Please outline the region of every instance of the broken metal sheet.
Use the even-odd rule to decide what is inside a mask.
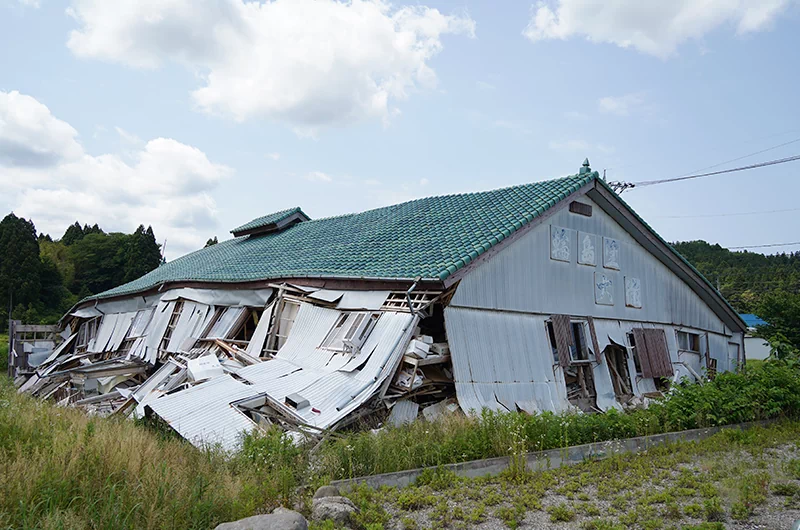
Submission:
[[[314,299],[330,303],[336,302],[338,300],[344,295],[344,291],[329,290],[321,289],[309,294],[308,293],[308,297]]]
[[[392,408],[389,416],[387,422],[395,427],[399,427],[414,422],[417,418],[419,411],[419,404],[406,399],[403,399],[396,402]]]
[[[427,421],[432,422],[437,421],[443,417],[443,416],[455,413],[460,408],[454,399],[446,399],[432,405],[428,406],[423,409],[423,415]]]
[[[137,312],[129,331],[128,338],[139,337],[144,336],[152,318],[154,312],[156,308],[152,306],[152,308],[143,309],[138,311]]]
[[[264,307],[272,296],[274,290],[271,288],[252,290],[248,289],[234,290],[230,289],[210,289],[181,288],[170,290],[165,292],[161,298],[162,301],[175,301],[180,298],[202,304],[212,306],[233,306]]]
[[[105,351],[117,351],[121,346],[127,336],[132,323],[136,316],[137,312],[130,312],[126,313],[122,313],[118,315],[114,331],[106,347]]]
[[[337,306],[337,309],[344,310],[370,310],[377,311],[382,307],[390,295],[390,291],[345,291]]]
[[[93,343],[88,351],[95,353],[100,353],[104,352],[113,334],[119,314],[113,313],[102,317],[101,322]]]
[[[199,448],[220,447],[226,451],[235,451],[240,444],[241,436],[255,428],[255,423],[233,405],[233,402],[258,395],[258,391],[252,386],[244,384],[226,374],[189,388],[154,400],[148,404],[149,408],[165,421],[183,437]]]
[[[197,329],[205,319],[209,309],[209,305],[191,302],[185,302],[180,316],[167,346],[167,351],[171,353],[175,353],[181,350],[185,345],[186,340],[197,332]]]
[[[159,387],[173,375],[180,368],[175,362],[170,359],[165,363],[152,375],[132,394],[134,399],[140,404],[148,394]]]
[[[137,356],[143,359],[150,364],[154,364],[158,357],[158,350],[173,313],[175,305],[173,300],[168,302],[160,302],[156,308],[150,323],[147,328],[145,340],[143,344],[140,348]]]
[[[107,394],[111,392],[118,385],[133,378],[130,375],[124,374],[121,375],[97,378],[97,389],[99,394]]]
[[[94,307],[84,307],[86,308],[79,309],[69,314],[78,318],[84,318],[86,319],[103,316],[103,313]]]
[[[444,312],[452,358],[458,401],[465,413],[479,413],[484,407],[493,410],[531,410],[559,412],[567,408],[568,404],[559,398],[559,387],[564,384],[555,377],[552,355],[536,355],[535,352],[550,351],[549,341],[546,334],[546,316],[460,308],[450,306]]]
[[[216,338],[223,339],[227,338],[238,321],[246,310],[246,307],[227,307],[207,335],[208,339]]]
[[[261,357],[264,346],[269,330],[271,319],[275,304],[271,303],[261,314],[257,326],[246,349],[246,353],[251,356],[257,358]]]

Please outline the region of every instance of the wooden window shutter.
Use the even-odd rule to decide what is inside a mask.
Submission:
[[[647,343],[645,337],[645,329],[641,328],[634,328],[633,331],[635,346],[635,352],[638,357],[642,371],[642,378],[651,378],[653,377]]]
[[[649,363],[653,377],[668,377],[673,376],[674,372],[666,340],[666,336],[663,329],[644,329],[644,335],[649,357]]]
[[[569,366],[570,362],[570,349],[574,344],[570,324],[570,317],[567,315],[553,315],[551,319],[552,320],[559,360],[559,365],[563,367]]]
[[[598,363],[601,362],[601,358],[599,349],[599,345],[595,329],[594,321],[593,317],[589,316],[587,320],[590,332],[592,344],[595,355],[595,359]]]

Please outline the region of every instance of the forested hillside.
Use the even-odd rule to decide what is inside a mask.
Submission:
[[[96,224],[92,226],[76,223],[68,227],[63,235],[55,240],[50,235],[38,234],[33,222],[12,214],[6,216],[0,223],[0,331],[7,328],[9,302],[13,305],[12,317],[28,323],[50,323],[56,321],[77,301],[87,296],[101,292],[136,278],[156,268],[161,262],[161,252],[152,229],[141,226],[132,234],[106,233]]]
[[[785,254],[765,255],[746,251],[733,252],[718,245],[711,245],[705,241],[675,242],[674,247],[683,255],[720,290],[737,311],[744,313],[755,313],[768,322],[771,326],[759,331],[762,335],[778,343],[785,343],[800,349],[800,252]]]

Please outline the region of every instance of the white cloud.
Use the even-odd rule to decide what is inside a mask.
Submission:
[[[0,184],[17,214],[33,219],[39,230],[59,238],[68,225],[78,220],[85,223],[99,223],[106,231],[131,231],[141,224],[152,225],[159,240],[168,239],[170,258],[200,247],[216,226],[216,205],[208,193],[232,173],[232,169],[211,162],[201,150],[167,138],[157,138],[144,143],[124,158],[117,154],[89,155],[75,139],[77,132],[68,124],[54,117],[47,108],[32,97],[13,92],[0,92]],[[117,132],[124,138],[130,134],[117,127]]]
[[[598,107],[601,112],[625,116],[629,115],[632,111],[643,108],[645,101],[642,94],[634,93],[616,97],[609,96],[598,99]]]
[[[483,81],[478,81],[477,80],[476,85],[479,90],[490,91],[488,90],[493,90],[497,87],[496,86],[490,83]]]
[[[18,0],[20,4],[26,7],[29,7],[38,9],[40,6],[40,1],[38,0]]]
[[[16,92],[0,92],[0,164],[31,167],[50,167],[62,161],[73,159],[81,155],[82,149],[77,140],[78,132],[67,123],[54,117],[47,107],[32,97]]]
[[[158,2],[135,0],[74,0],[69,12],[80,25],[69,36],[68,46],[76,56],[123,63],[138,68],[158,68],[168,61],[178,62],[199,73],[203,84],[191,94],[198,109],[242,121],[252,118],[263,118],[288,124],[301,135],[314,136],[319,128],[370,119],[388,120],[399,112],[396,105],[416,90],[436,86],[436,76],[428,61],[443,49],[442,36],[448,34],[474,35],[475,23],[468,15],[448,15],[424,6],[393,7],[383,0],[275,0],[263,3],[240,0],[162,0]]]
[[[120,137],[123,141],[129,144],[138,145],[142,143],[142,140],[136,135],[127,131],[120,127],[116,126],[115,130]]]
[[[641,52],[664,58],[674,55],[679,45],[687,41],[702,39],[708,32],[725,25],[734,25],[739,35],[768,29],[780,14],[794,0],[705,0],[701,2],[694,0],[619,0],[611,2],[603,0],[553,0],[549,2],[539,2],[532,10],[531,18],[523,34],[532,41],[551,39],[565,39],[576,36],[583,36],[593,42],[614,44],[623,48],[635,48]]]
[[[265,157],[274,161],[278,161],[280,158],[280,153],[276,152],[271,152],[273,153],[267,153],[265,156]]]
[[[306,174],[304,178],[312,182],[332,182],[333,178],[329,175],[323,172],[319,171],[311,171],[310,173]]]
[[[419,181],[419,186],[423,187],[428,185],[430,183],[429,179],[425,178],[421,178]]]

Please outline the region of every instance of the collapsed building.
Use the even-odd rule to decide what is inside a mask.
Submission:
[[[578,175],[484,192],[426,198],[361,213],[312,220],[298,207],[262,217],[232,230],[234,238],[181,257],[132,282],[82,301],[54,328],[16,324],[11,331],[10,371],[21,391],[103,415],[156,416],[195,445],[234,449],[244,432],[274,424],[303,436],[318,438],[368,415],[396,425],[423,417],[429,420],[460,410],[469,415],[483,411],[604,411],[643,403],[683,378],[698,380],[743,364],[745,323],[710,283],[621,200],[585,161]]]

